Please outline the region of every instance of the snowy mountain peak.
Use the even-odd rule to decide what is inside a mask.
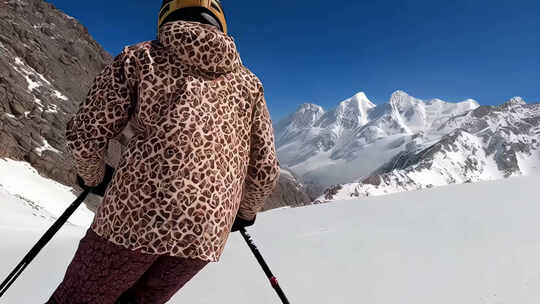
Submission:
[[[320,106],[313,104],[305,103],[300,105],[296,111],[284,119],[280,121],[274,126],[276,137],[277,145],[282,144],[287,141],[293,138],[303,130],[308,129],[313,127],[316,122],[320,120],[320,119],[325,113],[324,109]]]
[[[368,114],[370,110],[376,107],[367,97],[364,92],[360,92],[352,97],[341,102],[338,106],[335,111],[335,116],[337,123],[346,127],[353,127],[365,125],[368,121]]]
[[[324,113],[324,109],[320,106],[315,104],[308,103],[304,103],[300,105],[295,112],[295,113],[299,114],[297,113],[316,112],[320,112]]]
[[[396,107],[400,112],[411,106],[416,104],[421,103],[421,100],[414,98],[404,91],[398,90],[393,93],[390,99],[390,103],[391,105]]]
[[[286,119],[287,125],[296,127],[297,128],[305,128],[312,127],[315,122],[325,113],[324,109],[320,106],[313,104],[307,103],[303,103],[305,104],[300,105],[297,110]]]
[[[473,99],[467,99],[463,101],[462,100],[461,104],[467,104],[471,105],[471,108],[476,108],[480,106],[479,102]]]
[[[512,98],[503,104],[503,107],[509,107],[522,106],[527,104],[526,101],[521,97],[517,96]]]
[[[350,99],[354,100],[360,104],[362,104],[366,106],[367,107],[371,108],[375,107],[375,103],[374,105],[368,98],[367,95],[363,92],[359,92],[352,97]]]
[[[433,98],[435,99],[431,99],[425,102],[428,105],[442,104],[446,103],[446,102],[438,98]]]
[[[413,97],[403,91],[399,90],[393,93],[388,104],[385,111],[391,121],[390,125],[394,125],[393,128],[398,127],[399,132],[403,132],[408,134],[412,134],[422,130],[426,124],[426,114],[425,103],[421,100]]]
[[[395,96],[397,97],[398,96],[406,96],[404,97],[411,96],[408,93],[402,90],[395,90],[397,91],[393,92],[391,98]]]

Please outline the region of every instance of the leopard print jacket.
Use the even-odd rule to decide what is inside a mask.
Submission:
[[[92,225],[92,229],[100,236],[114,243],[143,253],[175,256],[217,262],[223,251],[235,218],[253,219],[275,187],[279,173],[272,126],[261,83],[242,63],[233,39],[211,26],[192,22],[179,21],[165,24],[160,30],[158,39],[128,47],[97,77],[78,113],[69,121],[66,134],[69,150],[75,159],[77,171],[88,186],[96,186],[103,180],[105,164],[104,159],[109,141],[119,135],[129,122],[134,134],[123,151],[121,160]]]

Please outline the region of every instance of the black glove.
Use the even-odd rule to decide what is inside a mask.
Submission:
[[[97,186],[95,187],[89,187],[84,184],[84,180],[79,176],[77,176],[77,180],[78,184],[83,190],[88,190],[88,189],[92,190],[90,192],[99,196],[103,197],[107,188],[113,177],[115,169],[112,167],[108,165],[106,165],[106,169],[103,181]]]
[[[232,227],[231,232],[235,232],[247,227],[254,225],[256,218],[255,218],[252,220],[246,220],[241,218],[237,216]]]

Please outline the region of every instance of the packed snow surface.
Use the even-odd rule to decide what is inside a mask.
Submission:
[[[20,197],[28,203],[38,206],[48,212],[55,217],[59,217],[65,210],[76,198],[72,191],[72,188],[63,185],[59,183],[41,176],[32,166],[25,162],[16,161],[8,159],[0,159],[0,189],[7,192]],[[69,221],[73,224],[86,226],[90,224],[93,218],[93,213],[83,205],[75,213]],[[0,201],[1,212],[2,212],[6,202]],[[50,148],[44,147],[40,149],[52,149]]]
[[[540,304],[540,207],[537,188],[540,181],[538,175],[476,184],[456,185],[434,189],[291,209],[281,209],[260,214],[255,228],[249,230],[292,303],[326,304],[331,303],[358,303],[381,304],[411,303],[418,304]],[[220,263],[210,265],[169,302],[177,304],[253,303],[274,304],[280,302],[239,234],[233,234]],[[0,303],[32,304],[44,302],[59,283],[85,229],[67,225],[13,286]],[[7,274],[52,222],[49,218],[41,216],[19,199],[0,188],[0,238],[2,242],[0,273],[1,279]]]

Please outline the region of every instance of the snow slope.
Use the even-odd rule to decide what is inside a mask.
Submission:
[[[71,188],[54,181],[41,176],[29,163],[7,159],[0,159],[0,188],[9,193],[20,196],[27,204],[32,204],[37,208],[45,211],[56,217],[60,216],[65,210],[76,198]],[[89,226],[93,218],[93,213],[83,205],[75,213],[71,218],[70,222],[78,225]],[[0,202],[0,207],[3,207],[4,203]]]
[[[291,209],[280,209],[260,214],[257,225],[251,231],[272,269],[278,276],[292,303],[308,303],[313,304],[344,303],[394,304],[399,303],[430,304],[531,304],[540,302],[540,210],[537,187],[540,182],[539,175],[475,184],[456,185],[434,189]],[[279,302],[240,236],[234,234],[220,263],[210,265],[170,302],[175,304],[246,303],[274,304]],[[43,303],[61,279],[84,228],[67,226],[28,269],[0,302],[10,304],[26,304]],[[4,277],[46,228],[50,221],[33,215],[33,211],[2,189],[0,196],[2,209],[0,213],[0,237],[2,241],[0,277]]]

